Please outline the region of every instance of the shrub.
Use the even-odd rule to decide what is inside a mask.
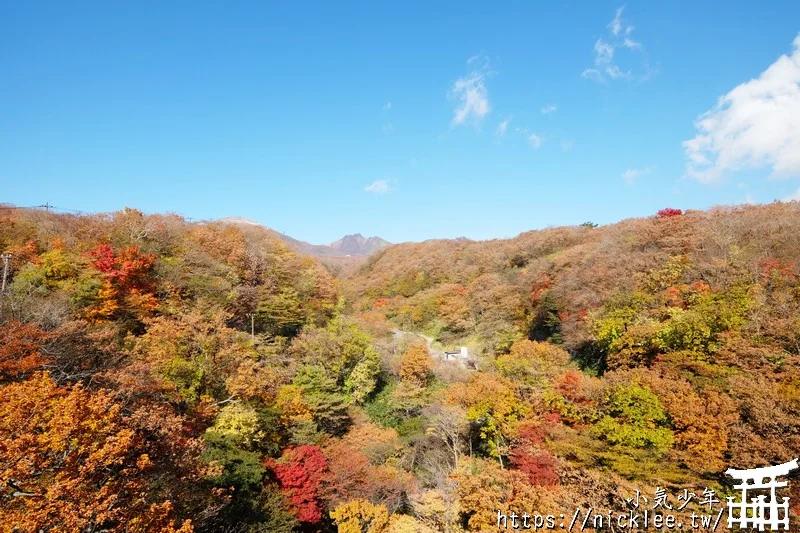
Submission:
[[[657,211],[657,218],[666,218],[670,217],[679,216],[683,214],[683,210],[672,208],[665,208]]]

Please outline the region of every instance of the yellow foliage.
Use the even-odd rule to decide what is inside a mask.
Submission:
[[[299,386],[293,385],[285,385],[279,389],[276,398],[276,406],[280,409],[282,418],[287,425],[298,422],[305,421],[311,421],[313,417],[309,407],[303,399],[302,394],[302,390]]]
[[[331,518],[335,521],[339,533],[380,533],[388,530],[389,520],[388,510],[382,505],[377,505],[365,500],[353,500],[338,507],[330,513]]]
[[[393,515],[390,520],[387,530],[388,533],[437,533],[437,531],[413,517],[408,515]]]
[[[497,532],[497,510],[505,511],[507,515],[513,512],[535,514],[538,510],[547,513],[547,509],[540,509],[541,491],[529,485],[525,474],[515,470],[504,470],[494,461],[477,459],[462,465],[450,476],[456,484],[456,490],[462,514],[468,518],[469,531]]]

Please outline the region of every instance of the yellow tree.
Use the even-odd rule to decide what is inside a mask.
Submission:
[[[401,360],[400,373],[402,379],[416,384],[421,387],[425,387],[433,368],[433,363],[428,350],[424,344],[412,344],[404,353]]]
[[[469,464],[465,463],[451,475],[450,479],[456,484],[456,492],[462,517],[466,520],[470,531],[497,531],[497,510],[507,515],[515,512],[520,516],[524,511],[533,516],[539,510],[546,512],[546,507],[542,501],[543,491],[529,485],[525,474],[516,470],[503,470],[494,462],[483,459],[475,459]]]
[[[482,444],[490,456],[497,458],[502,467],[504,456],[508,455],[508,444],[516,431],[516,424],[529,410],[529,406],[519,401],[514,385],[510,381],[482,372],[475,372],[467,383],[456,383],[447,390],[446,397],[447,402],[465,408],[467,419],[479,434]]]
[[[389,522],[389,516],[388,511],[384,505],[376,505],[366,500],[354,500],[339,506],[330,513],[331,518],[333,518],[338,528],[338,533],[380,533],[387,530]]]

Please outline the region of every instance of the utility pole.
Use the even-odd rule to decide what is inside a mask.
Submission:
[[[254,326],[255,313],[249,313],[249,315],[251,319],[251,337],[253,340],[255,339]]]
[[[2,257],[3,263],[2,288],[0,289],[0,293],[5,293],[7,283],[7,279],[8,273],[10,266],[10,262],[12,255],[7,253],[0,255],[1,259]]]
[[[45,208],[46,212],[49,213],[49,209],[54,206],[52,206],[48,203],[50,202],[47,202],[41,206],[39,206]]]

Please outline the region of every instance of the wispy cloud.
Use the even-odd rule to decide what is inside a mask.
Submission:
[[[800,189],[799,187],[796,191],[782,199],[785,202],[796,201],[800,201]]]
[[[385,180],[376,180],[364,187],[364,191],[370,193],[378,195],[386,194],[390,190],[389,183]]]
[[[573,148],[574,144],[573,140],[571,139],[565,139],[561,141],[560,145],[562,152],[566,152],[571,150]]]
[[[496,129],[496,134],[500,136],[504,136],[506,133],[508,129],[508,127],[511,121],[511,117],[508,117],[508,118],[504,120],[499,123]]]
[[[613,36],[619,36],[623,29],[623,24],[621,16],[624,10],[624,6],[620,6],[622,7],[617,8],[614,19],[607,26]]]
[[[607,25],[608,33],[605,37],[598,38],[595,42],[593,66],[584,70],[580,76],[602,83],[616,79],[646,79],[654,72],[650,66],[642,43],[633,39],[632,34],[635,27],[622,18],[624,6],[617,9],[613,20]],[[622,68],[619,63],[619,51],[624,51],[629,56],[638,57],[637,64],[637,72],[630,68]],[[630,63],[632,58],[628,57],[625,62]]]
[[[720,182],[726,173],[748,168],[770,168],[772,178],[800,177],[800,34],[793,41],[792,55],[783,55],[756,78],[741,84],[719,98],[715,107],[700,116],[695,123],[697,135],[683,144],[687,159],[687,175],[703,183]]]
[[[531,133],[528,137],[527,139],[528,143],[534,150],[538,150],[542,145],[542,139],[537,134],[533,133]]]
[[[449,92],[450,97],[458,102],[454,112],[452,124],[456,126],[470,123],[479,125],[484,117],[489,114],[491,108],[486,81],[491,74],[488,60],[485,56],[479,55],[470,58],[467,62],[469,73],[454,82]]]
[[[392,106],[392,103],[390,102],[386,102],[382,107],[382,111],[386,112],[391,110]]]
[[[640,169],[630,168],[623,172],[621,176],[625,182],[629,185],[633,184],[639,177],[651,174],[653,168],[648,166]]]
[[[382,126],[382,131],[385,135],[386,134],[393,132],[394,130],[392,123],[387,121]]]
[[[557,105],[553,104],[549,105],[547,105],[541,108],[541,113],[546,115],[549,114],[554,113],[558,109]]]

